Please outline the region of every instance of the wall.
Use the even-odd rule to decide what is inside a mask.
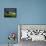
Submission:
[[[23,24],[46,24],[46,0],[28,0],[24,1],[20,1],[21,5],[20,3],[21,11],[20,9],[21,14],[21,18],[20,23]]]
[[[11,32],[16,32],[17,35],[18,30],[17,29],[17,25],[19,22],[20,17],[19,14],[18,16],[19,12],[17,12],[17,17],[15,18],[4,18],[4,8],[17,8],[17,2],[14,0],[15,1],[11,0],[0,0],[0,44],[5,44],[6,43],[7,45],[8,41],[8,34]],[[15,4],[16,4],[16,5],[15,6]],[[18,11],[18,10],[17,9],[17,11]],[[17,40],[16,41],[17,43]]]
[[[12,31],[16,32],[18,31],[17,28],[17,24],[46,24],[46,0],[0,0],[0,44],[3,43],[8,43],[7,37],[10,31],[11,33],[11,31],[14,32]],[[15,18],[6,18],[2,17],[4,16],[4,8],[17,8],[17,17]]]

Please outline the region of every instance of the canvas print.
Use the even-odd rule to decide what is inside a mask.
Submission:
[[[20,28],[21,29],[20,32],[20,40],[25,40],[38,41],[46,41],[46,25],[28,25],[24,24],[26,25],[21,25]]]
[[[17,9],[15,8],[4,8],[4,17],[15,17],[16,18],[17,13]]]
[[[20,32],[17,32],[21,34],[17,36],[21,36],[17,38],[19,38],[20,46],[38,46],[36,45],[40,46],[41,45],[42,46],[44,42],[45,43],[46,43],[46,25],[41,25],[37,24],[39,25],[35,24],[37,25],[31,24],[33,25],[29,24],[19,24],[18,27],[18,31]],[[45,45],[45,46],[46,46],[46,45]]]

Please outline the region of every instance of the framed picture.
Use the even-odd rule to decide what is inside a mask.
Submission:
[[[15,17],[16,19],[17,13],[17,9],[15,8],[4,8],[4,17]]]

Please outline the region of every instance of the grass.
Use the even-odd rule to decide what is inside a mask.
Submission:
[[[9,12],[9,15],[8,13],[4,13],[4,17],[16,17],[16,13],[14,12]]]

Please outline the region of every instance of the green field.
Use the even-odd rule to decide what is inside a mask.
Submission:
[[[14,12],[9,12],[9,15],[8,13],[4,13],[4,16],[7,17],[16,17],[16,13]]]

